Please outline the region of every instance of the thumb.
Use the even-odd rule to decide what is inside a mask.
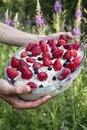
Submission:
[[[7,81],[3,79],[0,79],[0,94],[8,95],[11,94],[23,94],[28,93],[32,90],[31,89],[29,86],[21,84],[19,87],[19,85],[15,86],[12,85]]]

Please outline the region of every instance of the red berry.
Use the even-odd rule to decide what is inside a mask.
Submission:
[[[53,39],[51,39],[49,43],[49,46],[52,47],[56,45],[56,41]]]
[[[34,88],[32,89],[37,88],[37,84],[33,82],[26,83],[28,84],[26,85],[30,86],[30,88]]]
[[[49,67],[52,65],[52,61],[49,59],[45,57],[44,57],[43,61],[43,65]]]
[[[28,67],[28,65],[24,60],[20,59],[19,62],[19,66],[18,67],[20,70],[21,72],[24,65],[27,69]]]
[[[71,59],[72,55],[71,56],[71,52],[72,51],[68,50],[64,53],[63,57],[64,61],[66,59],[67,60]]]
[[[37,44],[35,44],[32,49],[32,56],[36,56],[40,55],[41,51],[41,49],[39,45]]]
[[[29,55],[28,54],[25,50],[24,52],[21,53],[21,58],[23,58]]]
[[[63,49],[59,49],[55,51],[54,50],[52,54],[53,58],[60,58],[62,55],[64,51]]]
[[[34,58],[28,57],[27,56],[26,61],[30,63],[34,63],[36,60]]]
[[[78,50],[80,48],[80,44],[77,42],[75,43],[73,43],[72,46],[73,49]]]
[[[73,49],[71,44],[67,44],[63,46],[65,49],[69,50]]]
[[[18,76],[19,72],[18,74],[18,71],[13,68],[7,68],[6,71],[7,72],[7,76],[11,79],[13,79]]]
[[[39,40],[39,44],[42,52],[47,52],[48,50],[47,43],[46,45],[45,41],[41,40],[40,42]]]
[[[49,59],[50,61],[51,59],[49,52],[45,52],[42,57],[43,61],[45,57]]]
[[[65,79],[71,72],[71,70],[67,68],[63,68],[59,73],[58,75],[58,79],[61,80]]]
[[[32,43],[28,43],[26,47],[26,51],[31,51],[33,47],[34,44]]]
[[[62,67],[61,63],[59,59],[55,60],[55,62],[53,63],[53,67],[55,71],[59,71]]]
[[[59,49],[55,44],[53,47],[52,45],[51,52],[56,51]]]
[[[81,63],[82,61],[82,56],[80,56],[73,59],[73,61],[75,64],[77,68]]]
[[[36,62],[33,64],[33,68],[35,69],[39,69],[43,66],[42,65],[40,62]]]
[[[19,64],[19,59],[17,59],[17,58],[13,56],[11,60],[11,66],[14,68],[18,68]]]
[[[60,39],[62,39],[66,41],[67,43],[68,41],[67,37],[62,34],[61,34],[59,38]]]
[[[40,40],[39,43],[39,44],[41,48],[46,45],[46,44],[44,40]]]
[[[72,73],[74,70],[75,72],[76,67],[75,63],[73,61],[69,62],[69,63],[65,65],[65,67],[70,69]]]
[[[33,75],[31,70],[27,68],[24,66],[23,65],[21,72],[22,78],[25,79],[30,79],[32,76]]]
[[[61,39],[59,39],[57,45],[66,45],[67,42],[65,40]]]
[[[37,76],[38,80],[43,81],[45,81],[48,77],[47,73],[45,72],[40,72],[40,74],[39,72]]]
[[[71,55],[74,57],[77,57],[77,51],[73,49],[71,50],[69,51],[71,51]]]

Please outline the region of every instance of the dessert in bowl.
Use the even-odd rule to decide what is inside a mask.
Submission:
[[[6,66],[5,70],[5,74],[6,78],[10,83],[14,85],[15,88],[19,83],[19,85],[24,84],[29,85],[31,88],[31,92],[28,94],[23,94],[19,95],[19,97],[25,100],[36,100],[43,96],[50,94],[53,97],[59,94],[69,88],[70,86],[77,77],[81,71],[82,66],[84,59],[84,48],[83,44],[80,43],[75,40],[76,39],[70,40],[66,37],[62,35],[61,34],[57,42],[55,39],[50,39],[47,41],[41,40],[37,43],[29,43],[18,50],[9,60]]]

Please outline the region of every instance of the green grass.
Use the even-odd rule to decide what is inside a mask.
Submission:
[[[81,73],[78,78],[69,89],[64,92],[60,95],[53,98],[49,101],[40,107],[36,109],[22,110],[21,111],[13,109],[13,108],[4,101],[1,98],[0,103],[0,130],[87,130],[87,87],[86,83],[87,79],[87,67],[86,69],[87,59],[85,55],[85,60]],[[5,78],[4,75],[4,70],[6,63],[9,58],[18,48],[18,47],[13,46],[13,47],[11,46],[0,44],[0,77]],[[87,55],[87,52],[86,53]]]

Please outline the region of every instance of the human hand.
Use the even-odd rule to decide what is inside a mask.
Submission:
[[[29,93],[31,91],[30,87],[25,85],[21,86],[15,86],[15,87],[12,85],[7,81],[3,79],[0,79],[0,97],[3,99],[16,109],[20,110],[22,109],[26,109],[30,108],[28,109],[32,108],[30,109],[36,108],[40,106],[49,100],[51,97],[50,95],[45,96],[35,101],[25,101],[19,98],[18,95],[21,94]]]

